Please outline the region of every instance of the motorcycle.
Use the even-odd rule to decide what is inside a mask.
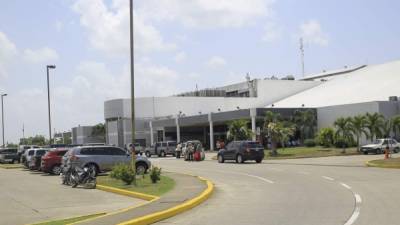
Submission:
[[[93,168],[88,167],[84,167],[83,169],[79,167],[74,167],[71,172],[70,177],[70,179],[72,187],[73,188],[77,187],[78,185],[82,185],[86,187],[87,188],[96,188],[96,173]]]
[[[71,185],[71,176],[72,170],[71,166],[66,166],[62,168],[62,173],[61,171],[60,175],[62,182],[63,185]]]

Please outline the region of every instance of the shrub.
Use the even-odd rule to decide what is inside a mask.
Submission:
[[[150,176],[152,183],[158,183],[156,182],[160,180],[161,172],[161,168],[159,168],[155,166],[153,166],[150,171]]]
[[[315,147],[316,145],[316,144],[314,139],[307,139],[304,141],[304,145],[307,147]]]
[[[122,180],[126,185],[130,185],[131,184],[135,181],[136,177],[135,171],[134,170],[131,166],[124,164],[120,164],[116,166],[115,166],[111,172],[109,176],[115,179]]]
[[[316,139],[319,145],[323,146],[324,147],[330,147],[335,144],[333,143],[335,142],[334,140],[335,132],[332,128],[328,127],[329,128],[324,128],[319,131],[317,135]]]

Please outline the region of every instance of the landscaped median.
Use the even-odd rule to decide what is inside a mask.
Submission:
[[[209,181],[200,177],[190,175],[174,173],[166,173],[157,184],[161,185],[157,188],[151,186],[150,181],[143,180],[141,181],[137,180],[137,185],[126,185],[107,176],[102,176],[98,177],[99,184],[97,188],[101,190],[131,197],[147,200],[145,203],[138,206],[129,207],[112,213],[102,213],[95,215],[88,215],[84,217],[79,217],[42,223],[40,225],[54,224],[61,225],[109,225],[113,224],[124,225],[138,225],[151,224],[166,219],[195,207],[210,197],[214,188],[213,184]]]
[[[372,167],[389,168],[396,169],[400,169],[400,158],[388,158],[390,159],[385,159],[375,160],[367,161],[366,164],[367,166]]]
[[[360,154],[357,150],[356,148],[347,148],[345,153],[342,153],[342,149],[340,148],[331,147],[327,148],[325,147],[318,146],[314,147],[303,147],[281,148],[277,150],[278,154],[277,156],[271,156],[270,154],[271,150],[265,150],[265,159],[287,159],[308,158],[327,157],[332,156],[341,156],[358,155]]]

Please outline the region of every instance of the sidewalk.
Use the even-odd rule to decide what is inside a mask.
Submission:
[[[203,192],[207,187],[206,183],[200,180],[196,177],[181,174],[171,173],[165,173],[169,176],[175,180],[176,184],[173,190],[164,195],[159,199],[155,201],[137,208],[134,208],[124,212],[107,216],[84,222],[78,223],[76,224],[83,225],[107,225],[118,224],[130,220],[144,216],[174,207],[184,202],[197,196]]]

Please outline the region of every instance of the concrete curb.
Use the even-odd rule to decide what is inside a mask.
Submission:
[[[385,168],[392,169],[400,169],[400,167],[398,166],[383,165],[379,165],[375,163],[371,162],[375,160],[369,160],[371,161],[366,161],[365,163],[367,167]]]
[[[213,192],[214,188],[214,186],[211,181],[208,180],[204,178],[200,177],[196,177],[201,180],[206,182],[207,186],[207,187],[200,195],[172,208],[158,212],[154,213],[141,217],[137,218],[118,224],[119,225],[146,225],[150,224],[169,218],[186,211],[193,208],[198,205],[200,204],[209,198]]]
[[[0,168],[3,169],[18,169],[23,168],[22,164],[21,166],[12,166],[12,167],[1,165],[3,164],[0,164]],[[14,164],[10,164],[8,165],[12,165]]]
[[[137,198],[148,201],[151,201],[159,198],[158,196],[150,195],[137,192],[129,191],[121,189],[111,187],[102,185],[96,185],[96,189],[102,190],[103,191],[110,192],[131,197]]]

